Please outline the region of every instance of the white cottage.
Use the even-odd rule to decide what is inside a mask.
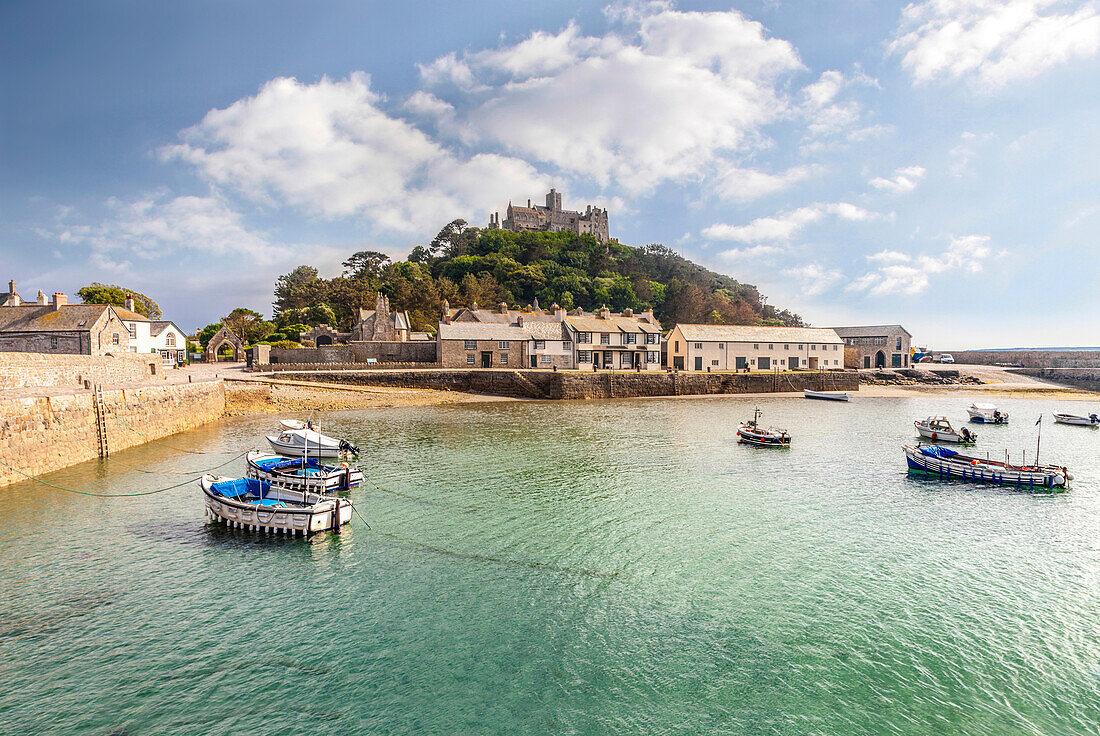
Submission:
[[[724,325],[681,324],[676,326],[667,337],[668,364],[677,370],[694,371],[797,370],[843,369],[844,365],[844,342],[833,329]]]

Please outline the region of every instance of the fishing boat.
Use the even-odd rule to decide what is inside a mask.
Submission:
[[[759,425],[760,410],[757,408],[751,421],[742,422],[738,428],[739,441],[746,444],[763,447],[790,447],[791,437],[787,431],[770,427],[764,428]]]
[[[972,403],[966,408],[971,421],[976,423],[997,424],[1007,424],[1009,417],[1008,413],[1002,412],[993,404],[977,403]]]
[[[268,435],[266,438],[274,451],[278,454],[291,457],[338,457],[342,454],[358,455],[358,449],[348,441],[323,435],[308,427],[284,429],[278,436]]]
[[[252,478],[229,478],[205,474],[199,482],[204,495],[209,518],[236,527],[265,532],[304,535],[330,530],[339,531],[340,526],[350,521],[353,510],[351,500],[282,487],[278,484]]]
[[[933,416],[922,420],[914,421],[914,425],[920,435],[934,441],[964,444],[974,444],[977,439],[977,434],[964,427],[957,431],[953,428],[947,418],[942,416]]]
[[[842,401],[846,402],[850,400],[850,394],[846,392],[835,392],[815,391],[804,388],[804,397],[810,399],[815,399],[837,401]]]
[[[316,493],[329,494],[340,491],[347,491],[363,482],[363,470],[349,466],[346,462],[336,465],[323,464],[315,457],[296,459],[255,449],[247,453],[247,477],[277,483],[286,488],[309,491]]]
[[[919,444],[913,446],[908,444],[903,447],[909,470],[945,478],[949,478],[973,482],[1033,488],[1065,488],[1073,476],[1066,468],[1053,465],[1011,465],[1007,460],[1003,462],[962,455],[950,448],[934,445],[930,446]]]
[[[1056,422],[1065,424],[1076,425],[1093,426],[1100,425],[1100,417],[1093,413],[1086,416],[1055,412],[1053,415]]]

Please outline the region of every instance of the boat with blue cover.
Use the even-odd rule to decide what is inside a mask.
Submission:
[[[291,458],[255,449],[246,455],[247,467],[247,477],[277,483],[287,488],[325,494],[347,491],[361,484],[364,477],[362,470],[343,463],[337,465],[323,464],[317,457],[303,458]]]
[[[907,445],[903,447],[909,470],[948,479],[1031,488],[1065,488],[1073,476],[1064,466],[1046,465],[1011,465],[1006,458],[1005,462],[962,455],[953,449],[936,445],[918,445]]]
[[[340,526],[350,521],[354,507],[349,499],[323,495],[302,490],[295,490],[255,478],[229,478],[206,474],[199,481],[205,499],[208,516],[213,520],[226,523],[231,526],[257,531],[305,536],[314,533],[330,530],[339,531]]]

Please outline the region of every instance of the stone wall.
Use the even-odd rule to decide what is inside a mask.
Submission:
[[[355,371],[405,369],[418,369],[431,368],[433,364],[417,363],[352,363],[269,363],[265,364],[254,364],[246,370],[253,372],[264,372],[279,373],[299,371]]]
[[[518,371],[495,369],[458,370],[454,369],[391,371],[290,372],[280,375],[284,379],[345,384],[445,390],[540,399],[585,399],[688,395],[790,392],[800,392],[804,389],[839,391],[858,391],[858,372],[852,371],[778,373],[592,372],[553,372],[530,370]]]
[[[11,466],[29,475],[39,475],[98,457],[98,437],[92,391],[83,391],[61,396],[26,398],[0,398],[0,462],[0,486],[22,481],[24,477],[5,466]],[[108,410],[106,424],[109,448],[111,453],[199,426],[222,417],[225,407],[224,382],[218,381],[134,388],[105,389],[102,396]]]
[[[66,355],[31,353],[0,353],[0,388],[55,387],[79,387],[84,380],[107,386],[139,383],[147,380],[159,370],[159,355],[122,353],[116,356]]]
[[[1100,368],[1100,351],[1071,351],[1023,350],[976,351],[961,350],[963,351],[941,351],[951,354],[956,363],[981,365],[1018,364],[1028,368]],[[936,350],[937,356],[941,352]]]
[[[388,363],[422,363],[434,364],[436,360],[436,342],[419,340],[402,342],[380,342],[354,341],[347,344],[325,346],[312,348],[272,348],[270,357],[271,363],[342,363],[365,364],[369,358]]]
[[[1100,369],[1090,368],[1024,368],[1011,370],[1011,372],[1030,376],[1076,387],[1091,391],[1100,391]]]

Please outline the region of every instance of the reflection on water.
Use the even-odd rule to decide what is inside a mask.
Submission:
[[[206,522],[198,486],[156,496],[100,499],[69,495],[30,482],[0,490],[0,595],[0,732],[68,734],[405,733],[780,733],[911,734],[1096,733],[1100,728],[1100,587],[1100,500],[1095,432],[1048,424],[1043,435],[1043,460],[1069,465],[1077,479],[1066,494],[1036,494],[907,476],[900,445],[913,439],[912,419],[938,413],[964,420],[966,399],[858,399],[847,405],[782,398],[714,398],[574,403],[522,402],[331,413],[324,428],[357,444],[371,482],[351,494],[375,531],[355,520],[341,533],[302,538],[260,536]],[[136,468],[195,474],[260,443],[276,419],[263,416],[212,426],[49,475],[51,484],[115,494],[165,486],[182,476],[137,473]],[[1035,438],[1031,417],[1055,408],[1039,401],[1003,401],[1015,424],[982,428],[977,452],[1033,454]],[[736,445],[735,428],[759,404],[765,422],[790,429],[793,448],[779,453]],[[215,454],[180,454],[179,445]]]

